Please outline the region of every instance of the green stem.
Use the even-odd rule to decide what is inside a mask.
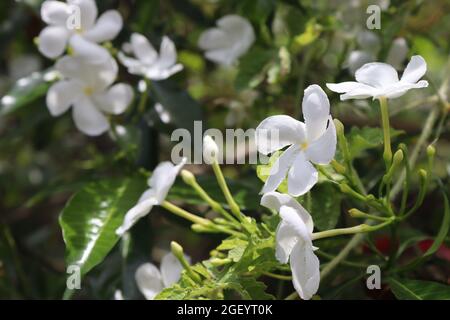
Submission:
[[[384,150],[383,157],[386,165],[386,169],[389,170],[392,160],[391,140],[390,137],[390,128],[389,113],[387,101],[386,97],[381,97],[379,98],[381,113],[382,120],[382,124],[384,139]]]
[[[231,222],[234,227],[240,228],[239,221],[235,219],[232,215],[223,208],[220,203],[212,199],[208,194],[198,183],[193,174],[187,171],[183,170],[182,175],[184,182],[192,187],[196,192],[204,201],[208,203],[213,210],[219,213],[226,219]]]
[[[354,227],[346,228],[341,228],[318,232],[312,234],[312,240],[316,240],[325,238],[338,236],[343,235],[362,233],[372,232],[380,229],[385,227],[393,222],[393,219],[389,219],[389,220],[374,226],[363,224]]]
[[[239,206],[235,201],[229,189],[219,164],[218,165],[217,161],[213,161],[212,166],[213,170],[215,174],[219,185],[224,195],[232,213],[242,222],[244,218],[240,210]]]
[[[142,92],[139,103],[138,108],[139,113],[143,114],[145,111],[146,104],[148,99],[148,94],[151,83],[150,82],[148,79],[145,79],[146,87],[144,92]]]
[[[263,275],[277,279],[281,280],[288,281],[292,280],[292,276],[284,275],[275,274],[270,272],[262,272]]]
[[[211,221],[200,217],[193,214],[185,210],[174,205],[167,201],[164,201],[161,205],[162,207],[176,215],[192,222],[199,225],[208,226],[212,225]]]

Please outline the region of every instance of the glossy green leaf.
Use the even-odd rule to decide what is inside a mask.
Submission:
[[[115,232],[118,227],[122,224],[125,213],[135,204],[145,188],[145,179],[141,178],[129,178],[125,179],[106,180],[89,183],[69,200],[62,213],[59,220],[66,246],[66,261],[67,265],[79,265],[82,274],[85,274],[102,261],[114,246],[119,239]]]
[[[259,47],[254,47],[240,59],[240,65],[239,72],[235,81],[235,85],[238,90],[241,90],[249,87],[254,88],[261,83],[264,78],[264,72],[266,71],[266,67],[271,60],[277,56],[275,51]]]
[[[374,148],[381,147],[383,142],[383,133],[381,128],[364,127],[362,128],[353,127],[347,137],[349,143],[350,153],[352,158],[357,158],[363,156],[366,150]],[[403,132],[397,130],[391,129],[391,139],[401,134]]]
[[[391,289],[397,299],[404,300],[450,300],[450,286],[442,284],[435,282],[414,280],[404,279],[400,279],[390,278],[389,283]]]
[[[315,227],[321,231],[326,230],[332,229],[336,226],[341,212],[341,208],[342,194],[330,183],[323,183],[317,185],[312,189],[311,194],[312,201],[311,202],[311,208],[310,212],[313,218]]]

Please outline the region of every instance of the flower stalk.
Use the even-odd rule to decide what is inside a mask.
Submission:
[[[382,126],[384,139],[384,151],[383,156],[386,166],[387,171],[390,168],[392,160],[391,140],[390,135],[390,128],[389,111],[388,109],[387,98],[383,96],[379,98],[382,122]]]
[[[212,224],[210,220],[205,219],[195,215],[183,209],[178,207],[167,201],[165,201],[160,205],[164,208],[170,212],[180,217],[190,221],[196,224],[204,226],[209,226]]]
[[[191,186],[202,199],[215,211],[219,213],[226,219],[232,223],[234,227],[240,228],[239,222],[228,212],[222,207],[220,203],[212,199],[208,194],[198,183],[194,175],[190,172],[186,170],[181,170],[181,176],[183,180],[187,185]]]
[[[362,233],[372,232],[383,228],[392,223],[395,220],[391,218],[391,219],[377,225],[373,226],[365,224],[362,224],[354,227],[334,229],[320,232],[312,233],[312,240],[315,240],[343,235]]]

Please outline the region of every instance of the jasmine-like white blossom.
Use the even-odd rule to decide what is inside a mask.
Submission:
[[[318,291],[320,280],[320,263],[318,258],[314,253],[315,248],[312,244],[313,221],[311,215],[294,199],[288,195],[277,193],[279,192],[271,192],[264,195],[261,201],[261,205],[273,210],[279,212],[281,219],[276,231],[276,257],[279,262],[285,264],[289,261],[293,277],[292,281],[295,289],[301,298],[305,300],[310,299]]]
[[[74,53],[87,59],[92,63],[102,62],[108,59],[109,55],[108,51],[98,44],[103,42],[113,40],[121,30],[123,25],[123,20],[117,10],[111,10],[104,12],[97,20],[98,12],[95,0],[67,0],[66,2],[50,0],[46,0],[42,5],[41,10],[41,19],[48,24],[41,32],[38,38],[39,51],[45,56],[49,58],[56,58],[62,55],[65,51],[68,45],[72,48]]]
[[[232,65],[238,58],[245,54],[255,41],[255,34],[252,26],[248,20],[238,15],[227,15],[217,21],[217,27],[206,30],[201,35],[198,41],[198,45],[205,53],[206,58],[216,63],[228,66]]]
[[[259,152],[266,155],[289,146],[275,162],[272,167],[261,193],[274,192],[287,176],[288,188],[288,193],[294,196],[300,196],[309,191],[318,181],[318,173],[313,164],[327,165],[334,157],[336,149],[336,130],[330,112],[330,104],[325,92],[317,85],[311,85],[305,91],[302,107],[305,123],[285,115],[271,116],[262,121],[256,130],[256,144]]]
[[[153,263],[145,263],[138,268],[135,274],[135,278],[138,288],[147,300],[153,300],[155,296],[159,294],[163,289],[172,285],[177,282],[180,278],[183,267],[179,261],[171,252],[162,257],[160,269],[158,269]],[[184,257],[189,261],[189,257]]]
[[[170,162],[163,162],[158,165],[151,176],[148,180],[148,184],[150,188],[145,191],[141,196],[137,204],[126,213],[123,223],[115,232],[120,236],[122,235],[127,231],[141,218],[147,215],[155,205],[160,205],[165,199],[179,172],[188,160],[184,157],[178,165],[175,165]]]
[[[161,43],[159,55],[147,38],[142,35],[137,33],[133,33],[129,44],[125,45],[126,49],[134,54],[135,58],[132,58],[126,55],[122,52],[119,52],[118,57],[121,63],[128,68],[128,72],[132,74],[139,75],[151,80],[163,80],[182,70],[183,66],[175,61],[177,61],[177,52],[174,44],[168,37],[164,36]]]
[[[94,136],[101,135],[109,129],[110,125],[108,120],[104,113],[117,115],[123,113],[131,102],[133,97],[133,91],[131,86],[123,83],[113,84],[117,77],[118,69],[117,63],[114,59],[110,58],[104,62],[92,65],[88,63],[81,57],[77,57],[65,56],[57,61],[55,68],[64,78],[52,85],[48,91],[46,99],[48,109],[53,116],[58,116],[64,113],[72,106],[73,119],[77,128],[87,135]]]
[[[356,81],[338,83],[336,84],[328,83],[326,87],[335,92],[344,93],[340,96],[341,100],[356,99],[363,99],[371,97],[376,98],[384,97],[389,98],[396,98],[402,95],[411,89],[418,88],[423,88],[428,86],[427,80],[420,80],[426,72],[427,66],[425,60],[420,56],[417,55],[412,57],[405,70],[400,80],[399,80],[397,71],[389,64],[376,62],[366,64],[356,71],[355,75]]]

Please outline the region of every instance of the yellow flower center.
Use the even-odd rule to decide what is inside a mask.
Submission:
[[[91,96],[94,92],[93,88],[89,87],[85,87],[84,90],[84,94],[87,96]]]
[[[307,149],[308,147],[308,143],[306,142],[300,144],[300,149],[303,150]]]

